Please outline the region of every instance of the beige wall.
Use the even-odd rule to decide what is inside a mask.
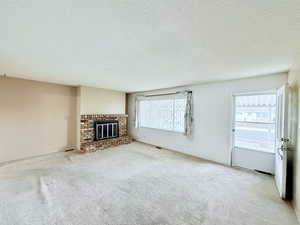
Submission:
[[[296,172],[296,189],[295,187],[296,194],[295,201],[293,202],[297,202],[295,204],[296,213],[298,217],[299,220],[300,218],[300,121],[300,90],[299,92],[300,84],[300,74],[299,72],[298,82],[297,80],[298,88],[298,127],[297,150],[296,159],[297,163]]]
[[[300,56],[298,56],[295,61],[295,62],[292,67],[289,73],[288,81],[291,86],[293,86],[297,85],[298,82],[299,84],[300,76]]]
[[[294,180],[294,201],[293,201],[297,216],[300,221],[300,122],[299,124],[300,118],[300,93],[299,89],[300,85],[300,79],[299,77],[297,81],[298,89],[298,129],[297,148],[296,153],[294,159],[295,164],[294,175],[295,173]],[[300,78],[300,74],[299,72],[299,76]]]
[[[76,145],[76,88],[67,86],[38,82],[19,79],[7,78],[0,78],[0,162],[8,161],[60,151],[64,150],[67,145]]]
[[[300,219],[300,122],[299,124],[300,118],[300,93],[299,89],[300,85],[300,80],[297,81],[298,91],[298,129],[297,148],[294,157],[294,186],[293,203],[298,219],[299,221]]]
[[[82,86],[78,92],[79,92],[80,98],[80,113],[83,114],[125,114],[126,96],[125,92],[122,92],[110,90]]]
[[[295,64],[289,74],[289,82],[294,92],[298,97],[297,102],[298,100],[298,105],[294,105],[299,109],[297,110],[296,110],[298,114],[298,120],[299,121],[295,121],[296,124],[298,122],[298,131],[296,135],[297,135],[297,145],[296,150],[294,156],[294,174],[293,203],[298,219],[300,219],[300,122],[299,124],[300,118],[300,88],[300,63],[299,64]],[[300,61],[300,57],[298,61],[300,62]]]

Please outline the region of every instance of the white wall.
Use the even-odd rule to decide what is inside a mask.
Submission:
[[[260,91],[274,89],[278,88],[287,82],[287,73],[254,78],[216,83],[205,84],[196,86],[191,86],[180,88],[168,89],[156,91],[132,94],[128,95],[129,132],[129,134],[137,140],[147,143],[171,149],[177,151],[225,164],[230,164],[231,141],[232,109],[233,105],[232,100],[232,95],[236,93]],[[144,128],[136,129],[134,125],[135,109],[135,95],[148,94],[168,92],[178,90],[187,90],[185,89],[193,90],[194,112],[194,131],[192,137],[186,137],[181,134],[176,133]]]
[[[122,92],[104,89],[81,86],[79,91],[80,99],[80,114],[125,114],[126,94],[125,92]]]

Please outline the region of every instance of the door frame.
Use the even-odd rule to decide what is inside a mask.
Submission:
[[[266,94],[272,94],[277,95],[277,89],[268,89],[266,90],[260,90],[248,92],[237,92],[232,94],[231,99],[231,111],[230,128],[229,133],[230,131],[230,147],[230,151],[229,164],[232,168],[233,166],[233,154],[235,147],[235,137],[234,132],[236,115],[236,97],[239,96],[250,96]],[[277,123],[276,121],[275,127],[275,131],[277,131]],[[247,149],[245,150],[257,151],[259,150]],[[278,104],[277,99],[276,97],[276,105]],[[276,119],[278,115],[276,110]],[[274,150],[275,152],[276,150],[276,145]],[[268,154],[272,154],[274,153],[270,153]]]
[[[276,155],[276,159],[275,163],[277,165],[278,159],[278,154],[281,159],[280,160],[282,164],[282,168],[278,168],[281,170],[281,176],[279,180],[275,173],[275,180],[276,186],[281,198],[286,201],[288,194],[287,192],[288,188],[287,178],[288,176],[288,164],[291,147],[290,143],[292,143],[291,138],[292,138],[290,130],[293,127],[291,122],[292,116],[291,106],[292,96],[291,89],[288,83],[287,83],[277,90],[279,91],[283,91],[284,95],[280,93],[283,103],[281,107],[278,107],[278,110],[284,110],[282,111],[278,111],[278,115],[280,112],[280,116],[284,115],[282,118],[280,117],[281,123],[282,123],[280,127],[278,125],[276,141],[277,139],[276,146],[278,151]],[[279,151],[279,148],[283,148],[282,153],[282,157]],[[277,166],[276,168],[277,173]],[[281,134],[281,136],[278,135]]]

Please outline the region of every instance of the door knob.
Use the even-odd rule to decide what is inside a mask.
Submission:
[[[281,138],[281,141],[287,143],[290,141],[289,138]]]

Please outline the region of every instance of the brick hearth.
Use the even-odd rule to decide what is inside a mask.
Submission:
[[[132,142],[132,138],[127,135],[127,115],[115,114],[95,114],[91,115],[81,115],[80,136],[80,151],[83,152],[91,152],[99,150],[102,150],[109,147],[124,144],[128,144]],[[95,141],[95,129],[94,124],[96,120],[118,120],[119,122],[119,136],[120,137],[103,140]]]

